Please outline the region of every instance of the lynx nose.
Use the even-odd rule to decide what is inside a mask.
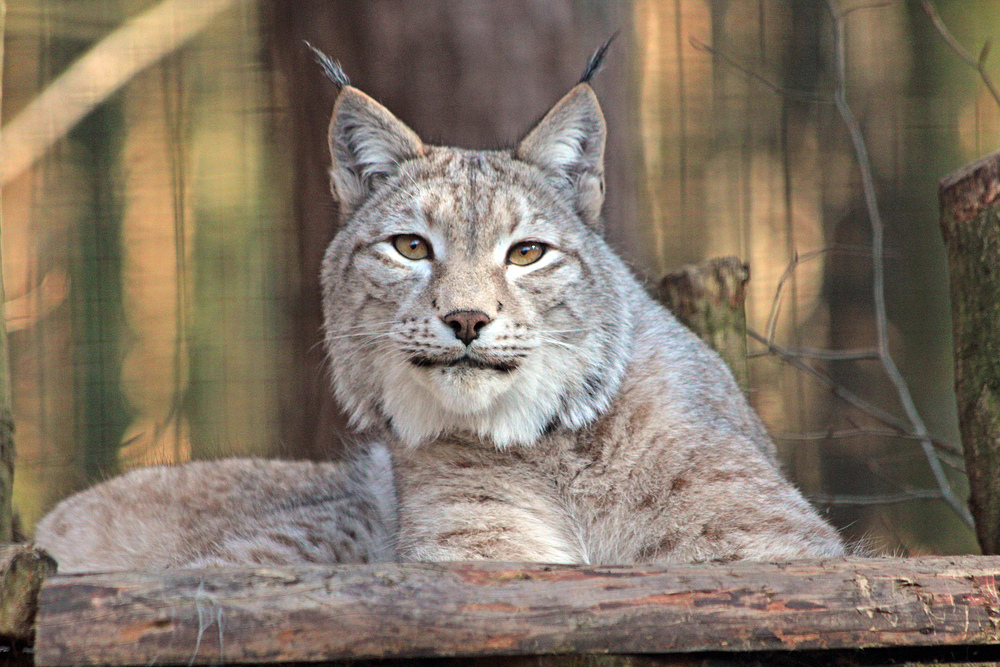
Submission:
[[[461,310],[454,311],[442,317],[443,322],[453,330],[456,337],[468,346],[474,340],[478,338],[480,330],[491,321],[490,317],[485,313],[477,310]]]

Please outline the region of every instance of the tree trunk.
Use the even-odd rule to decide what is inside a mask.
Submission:
[[[0,254],[0,545],[11,542],[13,538],[13,510],[12,505],[15,456],[16,452],[13,434],[14,428],[9,358],[4,300],[2,251]],[[3,37],[5,33],[5,16],[6,8],[4,0],[0,0],[0,72],[3,72]],[[2,83],[0,83],[0,102],[2,102]],[[2,221],[0,221],[0,230],[2,230]]]
[[[947,176],[940,184],[941,226],[947,250],[950,273],[955,365],[955,378],[959,420],[971,490],[970,508],[975,521],[978,540],[984,554],[1000,554],[1000,395],[1000,151]]]
[[[762,651],[1000,644],[999,557],[965,557],[908,559],[833,559],[787,563],[739,563],[706,565],[560,566],[490,562],[357,565],[353,566],[132,572],[49,577],[40,596],[35,656],[38,665],[105,665],[238,663],[412,657],[639,654]]]
[[[294,153],[295,182],[293,196],[298,228],[299,272],[289,287],[300,310],[289,317],[295,332],[297,366],[291,372],[299,381],[301,390],[287,399],[283,440],[301,448],[300,454],[327,459],[348,430],[331,393],[321,338],[319,267],[324,251],[335,231],[336,217],[329,186],[329,158],[326,135],[336,89],[322,74],[302,40],[307,40],[343,65],[353,84],[385,105],[428,142],[472,148],[495,148],[512,145],[578,80],[590,55],[618,29],[625,26],[594,83],[609,123],[606,208],[607,237],[629,256],[640,256],[643,224],[634,200],[639,161],[633,137],[636,99],[631,88],[631,20],[626,2],[577,3],[570,0],[457,3],[446,0],[404,0],[375,3],[303,0],[294,2],[273,2],[272,51],[276,66],[287,82],[292,130],[289,146]]]

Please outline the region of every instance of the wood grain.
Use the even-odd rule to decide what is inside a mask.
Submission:
[[[627,654],[1000,644],[1000,600],[997,593],[1000,557],[934,557],[917,559],[843,559],[776,564],[745,563],[695,566],[556,566],[504,564],[491,562],[200,571],[137,572],[50,577],[42,590],[35,651],[37,665],[55,665],[307,661],[368,658],[566,654]]]
[[[940,224],[947,252],[949,270],[955,365],[955,384],[959,423],[971,493],[969,506],[975,522],[977,535],[983,554],[1000,554],[1000,455],[1000,297],[1000,199],[1000,151],[959,170],[942,180],[939,191],[941,210]]]

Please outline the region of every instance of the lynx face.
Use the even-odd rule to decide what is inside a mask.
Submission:
[[[579,428],[606,409],[620,381],[631,344],[622,266],[602,241],[596,229],[602,197],[603,120],[590,87],[582,84],[569,93],[513,152],[479,152],[424,146],[413,132],[367,96],[348,86],[339,96],[330,131],[333,189],[343,209],[343,227],[326,253],[323,274],[326,341],[337,395],[360,428],[387,421],[398,436],[411,447],[448,431],[470,431],[500,447],[532,443],[549,427]]]

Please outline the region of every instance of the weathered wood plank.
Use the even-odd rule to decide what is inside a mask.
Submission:
[[[163,572],[51,576],[41,594],[35,652],[37,665],[302,661],[367,658],[603,653],[624,654],[1000,644],[1000,599],[997,592],[1000,557],[934,557],[917,559],[843,559],[777,564],[743,563],[695,566],[569,566],[515,565],[491,562]]]
[[[950,277],[955,366],[955,380],[959,422],[971,491],[970,508],[975,521],[978,540],[984,553],[1000,554],[1000,455],[1000,271],[996,270],[1000,262],[1000,151],[949,175],[940,183],[939,194],[941,212],[940,223],[947,250]]]

